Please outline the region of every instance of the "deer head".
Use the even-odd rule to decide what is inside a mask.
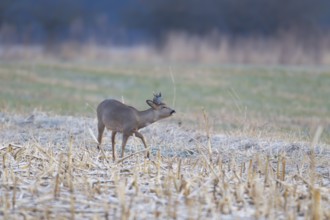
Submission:
[[[153,109],[159,113],[159,117],[162,118],[169,117],[176,111],[170,108],[163,102],[162,101],[162,97],[160,91],[158,94],[154,94],[154,96],[153,100],[146,100],[147,104]]]

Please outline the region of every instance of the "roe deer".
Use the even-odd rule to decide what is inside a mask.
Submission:
[[[105,100],[99,104],[97,108],[98,130],[98,144],[97,148],[100,149],[100,145],[102,141],[102,137],[105,127],[112,132],[112,146],[113,160],[115,161],[116,158],[115,153],[115,137],[117,132],[123,133],[122,142],[122,150],[121,157],[124,158],[124,152],[126,144],[128,139],[131,135],[135,134],[135,136],[141,139],[146,149],[147,146],[143,136],[138,130],[149,125],[150,124],[164,118],[171,116],[176,111],[166,106],[166,104],[161,101],[161,93],[154,95],[153,100],[146,100],[147,103],[151,108],[144,111],[139,111],[133,107],[124,104],[118,101],[113,99],[109,99]],[[149,150],[146,155],[149,159]]]

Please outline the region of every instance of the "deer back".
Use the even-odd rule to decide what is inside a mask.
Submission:
[[[131,129],[133,129],[138,126],[137,125],[138,115],[138,111],[134,108],[130,106],[128,106],[116,100],[110,99],[108,99],[99,104],[97,111],[98,120],[102,122],[108,129],[121,132],[127,128]]]

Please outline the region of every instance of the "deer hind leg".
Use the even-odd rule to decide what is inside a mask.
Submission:
[[[111,136],[112,146],[113,160],[114,162],[116,157],[115,146],[115,137],[117,132],[116,131],[112,131],[112,138]]]
[[[145,148],[147,149],[148,148],[146,144],[145,140],[143,136],[140,132],[136,131],[134,133],[136,137],[140,138],[143,143]],[[148,149],[146,156],[148,159],[149,157],[149,151]]]
[[[124,152],[127,141],[130,135],[131,134],[123,133],[122,144],[122,151],[121,155],[122,159],[124,156]]]
[[[100,150],[100,146],[102,142],[102,137],[105,127],[105,126],[100,120],[98,123],[98,140],[97,138],[98,142],[97,149]]]

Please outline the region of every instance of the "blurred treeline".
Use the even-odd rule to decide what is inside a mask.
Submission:
[[[32,44],[39,43],[48,45],[69,40],[74,40],[78,42],[83,42],[91,39],[98,43],[108,42],[127,45],[142,42],[151,42],[157,44],[163,43],[169,33],[178,32],[196,36],[205,36],[215,32],[235,37],[248,36],[269,36],[288,31],[297,33],[303,37],[322,33],[330,27],[330,1],[326,0],[119,0],[99,0],[95,1],[89,0],[0,0],[0,43],[11,43]]]
[[[70,59],[99,60],[126,62],[135,61],[154,61],[222,63],[281,64],[330,64],[330,0],[324,0],[94,0],[0,0],[0,57],[9,59],[16,58],[42,59],[47,55]]]

